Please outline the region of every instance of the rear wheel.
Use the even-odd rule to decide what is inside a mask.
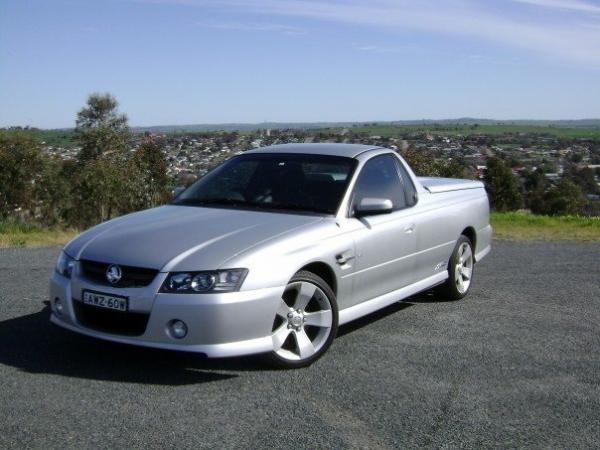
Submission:
[[[338,322],[338,311],[334,293],[324,280],[311,272],[299,271],[290,281],[286,287],[274,319],[272,331],[273,346],[274,350],[270,355],[270,361],[281,367],[292,368],[308,366],[320,357],[329,347],[336,334]]]
[[[474,261],[472,243],[468,237],[461,235],[457,242],[454,250],[449,261],[448,268],[449,277],[445,283],[439,289],[440,294],[451,300],[458,300],[464,298],[468,293],[471,285],[473,274]]]

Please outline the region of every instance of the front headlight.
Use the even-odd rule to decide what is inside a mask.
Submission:
[[[73,269],[75,263],[75,259],[66,254],[64,251],[61,251],[57,261],[56,267],[55,269],[57,273],[70,279]]]
[[[168,275],[161,288],[161,292],[170,293],[192,293],[190,294],[217,292],[230,292],[239,290],[248,272],[248,269],[229,269],[227,270],[193,272],[173,272]]]

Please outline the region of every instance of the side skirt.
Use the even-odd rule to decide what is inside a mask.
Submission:
[[[475,262],[478,262],[490,253],[491,249],[491,245],[489,245],[481,251],[479,253],[475,254]]]
[[[431,288],[445,281],[449,276],[447,271],[443,271],[432,276],[397,290],[339,311],[339,325],[347,323],[371,313],[423,291]]]

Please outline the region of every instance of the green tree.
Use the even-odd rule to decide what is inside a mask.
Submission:
[[[62,161],[57,158],[49,158],[45,158],[40,173],[40,181],[35,186],[35,197],[37,202],[36,213],[36,221],[44,225],[57,225],[65,220],[68,209],[72,206],[71,191],[71,181],[73,178],[73,172],[71,168],[74,164],[72,161]]]
[[[76,122],[75,139],[81,147],[78,158],[81,163],[86,163],[95,160],[104,155],[113,159],[117,156],[122,156],[126,150],[131,136],[127,116],[118,112],[118,103],[112,95],[95,93],[88,96],[87,105],[78,112]]]
[[[595,173],[593,169],[587,167],[579,169],[575,167],[569,172],[569,177],[576,183],[578,184],[584,193],[592,194],[596,194],[600,192],[598,185],[595,179]]]
[[[576,215],[580,213],[585,203],[582,191],[578,184],[569,177],[564,177],[557,185],[552,187],[545,192],[538,202],[533,202],[531,206],[532,212],[537,214],[558,215]]]
[[[156,137],[151,136],[147,136],[134,153],[129,163],[129,167],[126,188],[127,193],[126,202],[128,203],[123,205],[123,209],[129,211],[151,208],[164,203],[169,199],[169,191],[168,187],[169,181],[167,174],[167,163],[164,152],[164,144],[162,140]]]
[[[408,147],[407,149],[400,152],[403,157],[415,173],[419,176],[444,177],[455,178],[463,178],[468,177],[467,168],[463,161],[458,158],[452,158],[451,160],[443,161],[436,160],[431,152],[426,150],[418,150],[412,147]]]
[[[469,178],[471,177],[464,162],[456,158],[452,158],[451,160],[442,162],[437,162],[437,174],[436,176],[452,178]]]
[[[32,214],[36,204],[35,191],[40,179],[40,171],[45,161],[39,144],[28,132],[21,130],[0,131],[0,218],[5,218],[17,215],[21,218]]]
[[[419,176],[437,176],[439,167],[438,167],[432,154],[425,150],[418,150],[411,146],[408,147],[408,148],[400,152],[400,153],[418,177]]]
[[[543,170],[539,168],[533,171],[523,171],[524,184],[525,190],[528,191],[540,190],[544,191],[547,187],[548,183]]]
[[[108,159],[101,158],[90,162],[78,171],[73,181],[72,192],[73,203],[67,214],[69,223],[79,228],[86,228],[119,215],[121,211],[121,200],[124,193],[123,177],[125,176],[118,166]]]
[[[112,95],[94,93],[89,96],[86,105],[77,114],[74,138],[81,148],[78,156],[79,168],[72,178],[71,196],[72,201],[66,213],[69,223],[81,228],[92,225],[130,211],[130,187],[127,182],[131,179],[128,147],[132,137],[128,124],[127,115],[118,113],[118,103]]]
[[[549,183],[542,169],[539,168],[534,171],[524,171],[523,174],[524,183],[523,184],[525,192],[525,206],[532,210],[539,207],[544,201],[546,191],[549,185]]]
[[[496,157],[491,157],[487,159],[487,169],[485,173],[484,180],[489,195],[491,207],[498,211],[512,211],[520,208],[522,204],[522,197],[516,179],[511,170],[504,161]]]

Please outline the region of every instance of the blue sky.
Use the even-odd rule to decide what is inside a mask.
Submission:
[[[28,125],[46,128],[73,126],[75,115],[91,92],[112,92],[134,125],[287,121],[357,121],[471,117],[506,119],[563,119],[600,117],[600,0],[220,0],[0,0],[0,126]]]

